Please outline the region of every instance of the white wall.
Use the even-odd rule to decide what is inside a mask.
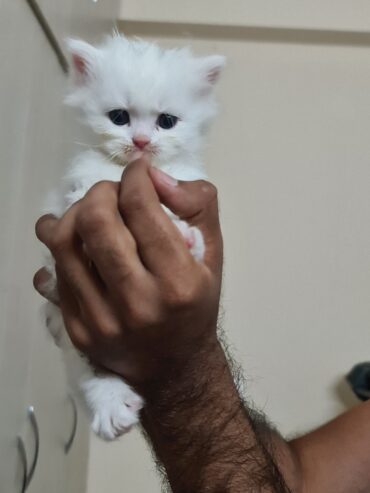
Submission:
[[[369,221],[370,199],[369,187],[370,179],[370,53],[368,36],[353,47],[349,38],[339,33],[326,45],[318,33],[295,44],[283,29],[277,41],[267,28],[256,42],[245,30],[226,31],[230,36],[210,30],[194,31],[191,23],[176,30],[176,25],[140,22],[148,18],[152,20],[153,9],[141,13],[137,7],[144,4],[124,0],[122,12],[128,12],[130,21],[121,25],[127,33],[158,38],[163,45],[191,44],[196,52],[221,52],[228,57],[228,65],[219,88],[219,97],[222,109],[214,128],[206,158],[210,178],[219,187],[225,250],[224,326],[234,347],[237,359],[242,362],[248,381],[248,393],[255,402],[285,434],[305,431],[342,411],[354,401],[341,380],[354,363],[369,359],[370,335],[370,234]],[[107,445],[93,440],[90,461],[89,493],[161,491],[150,458],[141,439],[132,434],[117,444]],[[170,4],[162,0],[155,10],[169,16]],[[363,25],[360,9],[350,17],[358,27]],[[179,10],[178,22],[184,22],[180,5]],[[274,11],[267,9],[265,13],[268,20]],[[337,2],[339,14],[345,2]],[[247,24],[248,19],[240,18],[238,24]]]

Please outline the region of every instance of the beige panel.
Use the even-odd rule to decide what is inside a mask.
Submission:
[[[28,397],[37,410],[42,435],[39,465],[29,491],[33,493],[44,491],[59,493],[82,493],[85,489],[88,452],[88,439],[89,427],[83,415],[79,416],[77,434],[74,445],[67,457],[64,453],[64,445],[71,428],[71,410],[68,404],[64,370],[59,351],[45,334],[45,330],[39,316],[35,313],[34,322],[35,329],[31,350],[32,355],[29,374]],[[34,130],[30,144],[30,158],[35,166],[28,179],[34,197],[27,221],[30,226],[29,234],[33,236],[33,225],[40,212],[46,193],[56,184],[72,156],[81,150],[81,145],[89,142],[90,135],[77,121],[76,117],[70,109],[63,107],[62,103],[67,84],[67,80],[44,37],[40,31],[40,43],[37,62],[43,72],[43,78],[39,81],[32,104],[39,123]],[[112,21],[117,3],[111,0],[97,4],[89,0],[77,3],[70,0],[64,2],[62,7],[57,0],[40,2],[45,7],[45,14],[54,28],[62,47],[64,38],[73,35],[95,38],[112,29]],[[40,246],[36,243],[34,262],[29,257],[27,263],[27,277],[31,277],[37,265],[41,265]]]
[[[84,491],[86,478],[88,425],[84,417],[80,416],[76,441],[68,457],[64,453],[64,444],[70,429],[70,409],[68,410],[65,375],[60,352],[45,334],[45,330],[36,312],[33,321],[35,329],[31,350],[32,355],[30,367],[28,390],[28,399],[36,408],[42,434],[39,465],[29,491],[33,493],[44,491],[59,493],[75,493]],[[62,106],[67,81],[41,31],[37,62],[44,75],[38,84],[32,103],[33,110],[37,116],[38,125],[34,129],[29,146],[30,159],[34,165],[33,173],[28,176],[28,183],[34,196],[27,214],[27,222],[30,226],[29,234],[33,236],[33,225],[40,213],[46,193],[56,184],[72,156],[82,148],[76,142],[84,143],[89,141],[89,135],[76,121],[76,117],[71,110]],[[55,26],[60,42],[67,35],[74,35],[96,37],[111,29],[115,0],[105,2],[104,13],[100,4],[88,0],[78,3],[69,0],[64,2],[63,10],[59,2],[48,0],[45,11],[51,26]],[[30,278],[37,266],[41,265],[40,246],[35,243],[34,259],[27,259],[27,277]],[[62,9],[65,16],[59,15]]]
[[[88,482],[87,493],[100,493],[106,491],[110,493],[120,493],[124,492],[135,493],[146,493],[144,492],[156,493],[162,491],[160,487],[160,480],[149,448],[137,429],[125,436],[121,437],[118,441],[111,443],[107,443],[94,436],[91,436],[90,445],[88,477]]]
[[[264,1],[254,0],[204,1],[191,0],[186,2],[178,0],[163,0],[159,3],[148,0],[142,0],[138,2],[134,0],[121,0],[120,20],[125,21],[135,20],[157,22],[194,23],[210,25],[260,26],[267,27],[289,27],[311,29],[352,30],[368,32],[370,27],[370,3],[366,0],[358,0],[350,2],[346,0],[323,0],[318,3],[307,0],[270,0]]]
[[[25,182],[25,171],[29,163],[25,152],[31,96],[31,87],[23,82],[29,80],[32,72],[33,44],[37,31],[36,27],[29,15],[29,10],[25,2],[15,2],[11,0],[3,0],[0,6],[0,57],[2,64],[0,82],[0,105],[1,109],[0,132],[0,227],[1,234],[0,245],[0,287],[1,303],[0,332],[0,387],[1,391],[0,408],[0,491],[10,493],[19,491],[22,472],[16,446],[16,436],[26,419],[25,406],[26,373],[28,368],[30,332],[28,311],[30,307],[28,294],[31,290],[30,279],[24,280],[21,264],[28,254],[29,242],[24,230],[23,213],[25,204],[22,199],[22,192]],[[22,36],[18,35],[21,26]]]
[[[64,453],[64,445],[71,427],[64,373],[59,351],[48,338],[39,314],[41,300],[32,287],[32,275],[42,263],[41,248],[34,235],[34,223],[40,213],[46,193],[59,179],[71,156],[81,148],[74,143],[87,141],[88,137],[75,121],[74,117],[61,106],[66,84],[66,78],[52,50],[25,0],[0,0],[0,57],[2,61],[2,76],[0,80],[1,129],[0,134],[0,228],[1,232],[0,251],[0,387],[1,391],[0,414],[0,492],[12,493],[20,491],[21,468],[16,448],[16,436],[19,432],[25,440],[29,464],[33,457],[33,435],[26,416],[26,407],[30,404],[34,405],[40,431],[40,455],[34,478],[28,490],[31,493],[82,493],[85,489],[88,448],[88,427],[84,418],[80,418],[75,444],[67,458]],[[90,36],[97,36],[111,29],[116,2],[111,0],[102,7],[89,0],[79,2],[50,0],[41,2],[60,36],[73,32],[84,37],[87,29]]]
[[[36,123],[32,130],[32,135],[28,142],[27,153],[32,164],[31,169],[27,177],[27,182],[30,198],[30,205],[25,215],[25,222],[28,228],[29,238],[33,237],[33,225],[40,213],[46,193],[59,177],[71,151],[71,143],[62,141],[63,127],[70,122],[64,116],[61,104],[66,79],[40,30],[38,42],[38,58],[35,62],[44,76],[38,80],[33,92],[31,115],[35,115]],[[61,466],[64,461],[63,445],[65,425],[65,408],[63,404],[66,398],[66,387],[63,366],[60,353],[48,335],[37,309],[32,312],[33,338],[31,348],[31,358],[27,394],[28,400],[35,408],[40,427],[41,438],[39,463],[29,491],[36,493],[40,491],[58,492],[58,485],[63,482],[63,470]],[[33,273],[42,263],[40,256],[40,245],[34,240],[32,250],[27,259],[25,270],[26,278],[30,279]],[[39,297],[33,301],[35,308],[39,306],[41,301]]]
[[[114,19],[118,10],[119,0],[81,0],[77,3],[70,0],[65,0],[57,2],[53,0],[38,0],[38,3],[48,20],[56,36],[62,47],[66,37],[73,36],[77,36],[86,39],[97,39],[112,31]]]
[[[63,475],[64,481],[60,483],[59,493],[82,493],[86,491],[87,485],[87,476],[86,472],[88,467],[90,441],[90,437],[87,431],[91,428],[85,416],[79,408],[78,410],[78,418],[76,435],[72,447],[65,460],[65,467],[63,471]],[[65,428],[65,433],[64,437],[70,437],[72,422],[71,408],[69,406],[69,412],[65,413],[69,417],[68,422],[68,427]]]
[[[211,137],[206,159],[210,178],[219,188],[222,223],[225,241],[224,325],[237,358],[245,368],[248,394],[282,431],[289,434],[309,429],[345,410],[354,401],[343,383],[343,376],[355,362],[369,359],[370,335],[370,237],[369,228],[370,138],[370,55],[368,47],[330,46],[315,44],[256,43],[236,39],[208,40],[165,38],[151,26],[163,45],[191,44],[197,53],[219,52],[227,56],[228,64],[218,92],[222,108]],[[111,446],[94,440],[90,456],[89,493],[101,493],[109,476],[109,493],[160,491],[160,482],[153,473],[152,461],[141,439],[130,436]],[[122,25],[124,32],[133,34],[131,23]],[[161,15],[166,15],[167,2],[161,2]]]

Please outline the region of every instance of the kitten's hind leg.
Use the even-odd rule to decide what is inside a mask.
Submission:
[[[86,409],[91,420],[92,428],[97,435],[104,440],[110,441],[128,432],[139,420],[139,412],[143,405],[143,399],[137,394],[119,377],[111,373],[98,370],[92,366],[86,357],[79,353],[69,340],[68,335],[64,331],[62,346],[69,384],[78,399]]]
[[[64,348],[64,355],[68,377],[71,386],[76,392],[78,397],[82,400],[83,404],[86,409],[91,420],[93,431],[100,437],[105,440],[110,441],[129,431],[139,420],[139,412],[143,405],[143,399],[137,394],[126,384],[122,378],[108,372],[103,372],[94,368],[84,356],[79,353],[70,343],[68,349]]]
[[[114,439],[129,431],[139,420],[139,412],[143,405],[142,399],[120,378],[112,374],[96,375],[95,377],[84,382],[83,387],[84,397],[92,419],[92,428],[96,434],[105,440],[109,441]]]
[[[119,377],[111,373],[98,370],[91,365],[87,358],[78,352],[71,342],[65,329],[62,316],[59,308],[51,303],[46,303],[45,310],[48,328],[56,343],[61,348],[64,358],[69,386],[78,399],[86,410],[90,418],[94,432],[104,440],[110,441],[129,431],[139,420],[139,412],[143,405],[142,398],[138,395]]]

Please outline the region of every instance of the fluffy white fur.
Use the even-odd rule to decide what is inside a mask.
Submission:
[[[205,173],[200,157],[205,132],[216,111],[213,89],[224,63],[223,57],[217,55],[201,58],[194,57],[188,49],[161,50],[157,45],[136,39],[131,40],[117,34],[106,39],[104,43],[96,47],[79,40],[69,40],[68,45],[72,62],[71,86],[66,103],[80,109],[87,124],[99,137],[97,150],[87,150],[76,157],[67,170],[60,187],[49,196],[45,211],[60,217],[69,206],[82,197],[91,186],[102,180],[119,181],[125,165],[145,154],[149,156],[153,164],[177,179],[190,180],[205,178]],[[47,327],[64,354],[69,383],[90,415],[93,429],[102,439],[111,440],[128,431],[138,420],[138,414],[143,404],[142,400],[123,380],[112,374],[98,372],[72,345],[65,330],[61,313],[55,305],[47,303],[45,312]],[[188,243],[191,252],[197,260],[201,261],[204,253],[203,237],[198,229],[188,225],[167,211]],[[130,114],[130,124],[116,125],[107,117],[108,111],[124,108]],[[163,113],[178,117],[178,123],[170,130],[158,127],[157,117]],[[53,259],[49,256],[47,264],[53,278],[45,288],[52,296],[57,297]],[[133,138],[143,135],[149,142],[143,151],[134,145]]]

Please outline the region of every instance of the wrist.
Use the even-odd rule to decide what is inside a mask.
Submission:
[[[209,333],[198,339],[195,345],[194,341],[180,345],[170,346],[158,352],[156,357],[152,356],[145,372],[146,377],[135,385],[149,406],[156,406],[159,402],[164,406],[167,396],[171,401],[172,405],[177,399],[181,399],[184,394],[191,396],[195,393],[201,393],[202,388],[209,382],[210,376],[221,373],[227,366],[226,359],[216,335],[216,327],[209,332]]]
[[[157,395],[158,391],[171,385],[172,380],[188,382],[192,381],[191,375],[201,373],[202,367],[213,365],[214,354],[219,345],[216,333],[216,323],[212,322],[200,328],[192,326],[190,331],[186,331],[180,326],[175,329],[152,331],[139,338],[134,335],[131,340],[127,340],[124,348],[117,347],[115,357],[111,351],[109,365],[113,371],[121,376],[144,397],[149,400],[151,395]],[[109,366],[103,362],[103,366]]]
[[[254,446],[254,438],[250,434],[250,426],[232,377],[225,354],[216,336],[213,341],[196,351],[191,358],[164,379],[160,379],[141,389],[146,403],[141,416],[142,425],[153,446],[159,460],[165,465],[168,478],[175,492],[189,491],[189,484],[191,491],[203,491],[203,485],[209,477],[214,477],[221,483],[230,472],[230,457],[239,457],[247,447]]]

